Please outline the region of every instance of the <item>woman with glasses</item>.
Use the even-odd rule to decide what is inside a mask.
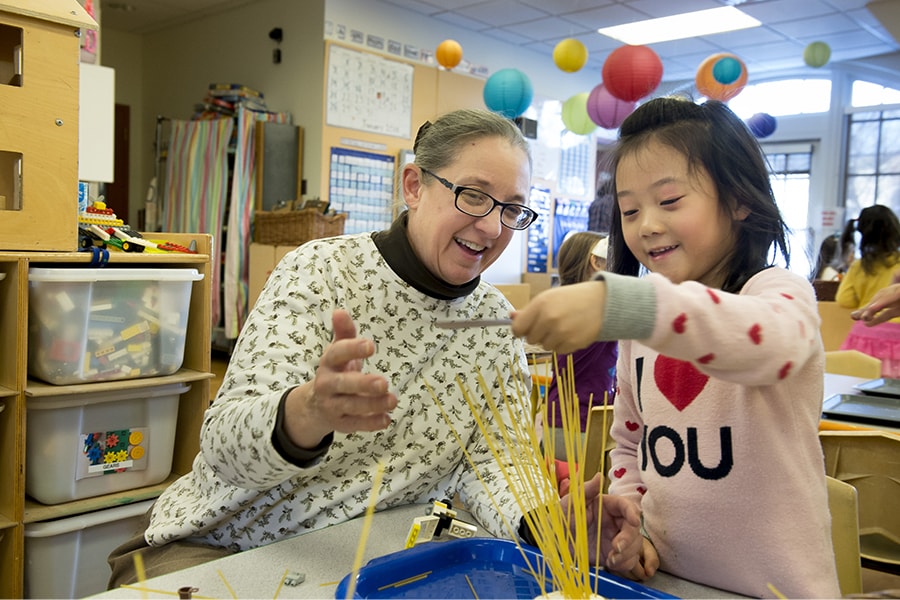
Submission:
[[[507,248],[515,232],[533,224],[537,214],[526,206],[530,192],[531,164],[528,144],[512,121],[486,111],[463,110],[450,113],[420,127],[414,147],[415,163],[403,166],[399,181],[407,208],[387,230],[310,241],[286,256],[275,268],[240,334],[217,398],[207,413],[193,470],[167,488],[151,509],[143,532],[111,554],[112,586],[135,581],[132,554],[142,552],[147,576],[154,576],[352,519],[365,513],[375,471],[385,466],[376,509],[457,496],[487,532],[507,538],[507,525],[523,523],[516,502],[458,386],[457,377],[466,381],[490,428],[499,430],[486,407],[486,395],[474,381],[479,370],[492,385],[492,398],[531,382],[523,344],[508,328],[438,329],[436,322],[507,318],[513,308],[498,290],[479,277]],[[641,547],[639,512],[631,502],[604,498],[602,563],[614,565],[620,553]],[[466,450],[478,469],[473,469],[454,439],[452,428],[466,438]],[[599,478],[588,487],[595,508],[600,487]],[[443,419],[432,394],[439,399],[454,427]],[[516,532],[529,540],[527,527]]]

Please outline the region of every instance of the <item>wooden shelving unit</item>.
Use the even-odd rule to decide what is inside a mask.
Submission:
[[[180,370],[168,376],[64,386],[55,386],[27,379],[29,267],[88,266],[92,254],[81,252],[0,252],[0,351],[0,505],[0,598],[23,598],[24,548],[24,524],[59,518],[136,502],[156,497],[177,477],[189,471],[193,460],[199,450],[199,431],[210,399],[211,359],[210,343],[211,337],[210,309],[211,297],[211,236],[207,234],[146,234],[151,239],[161,238],[186,246],[195,240],[198,254],[154,254],[110,252],[109,267],[176,268],[194,268],[204,275],[203,280],[193,282],[183,363]],[[190,390],[182,395],[179,404],[172,472],[167,481],[151,486],[46,507],[25,496],[26,402],[28,398],[50,395],[95,393],[102,391],[134,389],[181,382],[190,384]]]

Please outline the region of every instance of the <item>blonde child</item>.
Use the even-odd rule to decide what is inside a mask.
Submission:
[[[513,332],[556,352],[568,352],[598,340],[620,340],[613,435],[617,444],[611,458],[610,491],[641,503],[645,535],[639,566],[624,573],[643,580],[659,569],[700,583],[755,597],[773,596],[769,585],[788,597],[839,597],[822,452],[817,433],[823,395],[824,352],[819,332],[815,297],[809,280],[773,265],[777,253],[789,260],[784,223],[772,194],[763,153],[743,122],[722,103],[711,101],[701,105],[675,98],[658,98],[644,103],[623,123],[613,159],[616,206],[610,236],[610,273],[599,273],[594,281],[546,290],[513,315]]]

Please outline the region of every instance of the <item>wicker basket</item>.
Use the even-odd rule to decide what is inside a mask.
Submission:
[[[335,236],[343,234],[347,213],[339,213],[326,215],[317,209],[302,209],[304,210],[264,211],[255,212],[254,235],[254,242],[270,245],[299,245],[314,239]]]

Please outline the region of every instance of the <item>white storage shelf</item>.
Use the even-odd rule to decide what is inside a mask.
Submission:
[[[104,511],[153,499],[177,477],[189,471],[199,448],[199,432],[210,395],[210,299],[210,264],[211,236],[204,234],[154,234],[185,247],[196,240],[198,254],[151,254],[111,252],[108,268],[196,270],[201,279],[190,281],[190,299],[181,365],[172,373],[157,376],[60,385],[54,385],[28,377],[29,342],[29,271],[33,268],[54,269],[90,266],[91,254],[78,252],[0,252],[0,474],[4,483],[0,487],[0,597],[25,597],[26,549],[26,527],[31,534],[47,523],[74,518],[99,518]],[[147,425],[135,422],[128,427],[151,428],[151,446],[162,439],[160,446],[164,451],[151,469],[138,470],[132,480],[113,479],[128,472],[93,478],[97,480],[109,479],[98,489],[79,489],[84,479],[76,480],[74,489],[67,473],[64,488],[38,491],[42,484],[30,479],[38,476],[26,449],[34,445],[34,434],[26,424],[40,413],[51,416],[56,410],[45,410],[61,397],[78,395],[117,399],[113,404],[131,407],[126,412],[142,411],[139,405],[162,401],[150,409],[156,413],[142,418]],[[80,407],[100,430],[108,424],[100,417],[90,416],[91,406]],[[30,497],[29,492],[48,500],[60,503],[43,504]],[[101,555],[116,544],[101,541]],[[61,573],[73,565],[54,565],[53,570]],[[61,425],[44,424],[52,429]],[[163,390],[162,396],[150,398]]]

